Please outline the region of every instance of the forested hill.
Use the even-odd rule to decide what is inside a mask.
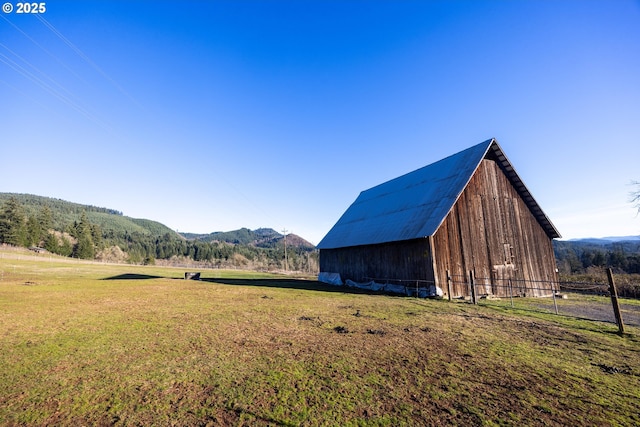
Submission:
[[[630,236],[626,238],[586,239],[563,241],[554,241],[554,250],[559,270],[563,274],[583,273],[592,267],[600,268],[610,267],[619,272],[640,274],[640,239],[636,236]]]
[[[186,238],[162,224],[152,220],[131,218],[116,210],[74,203],[52,198],[25,194],[0,193],[0,244],[44,249],[55,254],[85,259],[95,259],[105,261],[150,264],[160,260],[173,265],[191,265],[195,263],[207,267],[223,267],[314,272],[318,269],[318,255],[315,247],[301,238],[292,234],[286,235],[286,248],[283,236],[271,229],[250,230],[245,228],[231,232],[199,235],[185,233]]]
[[[179,233],[185,238],[191,240],[197,240],[205,242],[224,242],[233,244],[250,245],[263,248],[273,248],[284,244],[285,236],[270,228],[260,228],[255,230],[251,230],[247,228],[240,228],[242,229],[226,232],[214,232],[209,234]],[[294,247],[310,249],[315,249],[314,245],[299,236],[292,233],[286,235],[286,242],[288,247]]]
[[[51,228],[60,231],[64,231],[71,225],[80,220],[82,214],[85,213],[87,220],[91,223],[99,226],[102,232],[115,235],[126,234],[140,234],[150,236],[161,236],[168,233],[178,237],[177,233],[168,227],[158,222],[146,219],[140,219],[124,216],[122,212],[112,209],[75,203],[59,199],[28,194],[0,193],[0,207],[13,197],[24,209],[25,216],[38,216],[46,205],[51,215]]]

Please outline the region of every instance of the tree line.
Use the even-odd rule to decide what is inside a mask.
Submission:
[[[620,273],[640,274],[640,242],[630,241],[601,245],[578,242],[555,241],[554,244],[554,249],[559,271],[564,274],[580,274],[585,272],[591,267],[609,267]]]
[[[280,269],[315,272],[318,268],[318,254],[313,248],[287,247],[286,262],[283,244],[267,248],[216,241],[208,242],[185,239],[175,233],[165,232],[161,234],[137,231],[123,230],[119,228],[104,229],[99,225],[90,221],[85,211],[79,212],[79,218],[61,226],[59,219],[54,221],[54,214],[51,208],[45,204],[35,209],[26,209],[16,197],[9,197],[0,208],[0,243],[24,247],[41,247],[54,254],[83,259],[99,259],[107,261],[124,261],[137,264],[154,264],[157,260],[190,261],[213,267],[231,267],[265,269]],[[104,212],[122,216],[119,211]],[[146,225],[145,220],[136,220]]]

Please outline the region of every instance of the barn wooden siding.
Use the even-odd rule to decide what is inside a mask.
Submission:
[[[452,297],[469,295],[469,288],[464,282],[469,271],[473,270],[477,279],[477,292],[501,296],[509,296],[508,279],[512,279],[513,287],[516,292],[530,296],[548,295],[551,291],[534,288],[545,287],[549,290],[550,282],[557,281],[556,264],[551,240],[496,162],[485,158],[454,206],[436,232],[433,239],[437,282],[447,293],[447,269],[453,276]]]
[[[419,279],[433,283],[434,279],[429,239],[421,238],[406,241],[332,249],[320,249],[320,271],[340,273],[343,282],[348,279],[358,282],[364,282],[373,279]]]

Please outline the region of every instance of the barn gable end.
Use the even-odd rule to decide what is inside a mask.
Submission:
[[[517,293],[540,296],[545,293],[534,288],[533,283],[555,281],[556,275],[552,241],[497,163],[492,160],[484,159],[456,203],[434,235],[433,243],[437,261],[436,275],[443,283],[447,278],[447,269],[452,278],[452,297],[468,295],[466,283],[468,271],[474,271],[477,283],[486,287],[483,293],[500,296],[508,292],[509,278]]]
[[[320,272],[338,272],[345,280],[364,281],[372,279],[429,282],[445,288],[448,270],[453,278],[452,296],[468,295],[468,290],[464,284],[466,272],[473,270],[476,276],[486,287],[486,294],[504,294],[499,285],[508,281],[555,280],[556,273],[552,242],[559,234],[526,187],[496,141],[491,139],[432,164],[362,192],[320,243]]]

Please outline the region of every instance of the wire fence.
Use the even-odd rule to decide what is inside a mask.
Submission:
[[[364,284],[347,281],[346,285],[376,292],[383,292],[421,298],[430,297],[443,297],[454,300],[477,304],[492,305],[548,312],[583,319],[617,324],[621,333],[624,331],[624,324],[640,327],[640,302],[637,298],[640,294],[640,285],[627,283],[622,287],[625,298],[618,298],[618,291],[612,296],[613,275],[610,276],[610,282],[548,281],[525,280],[512,278],[474,277],[472,271],[467,275],[449,275],[446,285],[441,283],[442,289],[435,285],[434,281],[424,280],[409,280],[366,277]]]
[[[476,277],[470,272],[469,276],[451,275],[447,284],[450,288],[467,290],[459,299],[477,304],[509,306],[513,308],[525,308],[583,319],[613,323],[618,325],[621,333],[624,329],[624,324],[631,326],[640,326],[640,303],[634,295],[640,295],[638,285],[626,286],[624,294],[627,298],[620,298],[612,274],[608,283],[560,281],[539,281],[512,279],[501,279],[482,277]]]

